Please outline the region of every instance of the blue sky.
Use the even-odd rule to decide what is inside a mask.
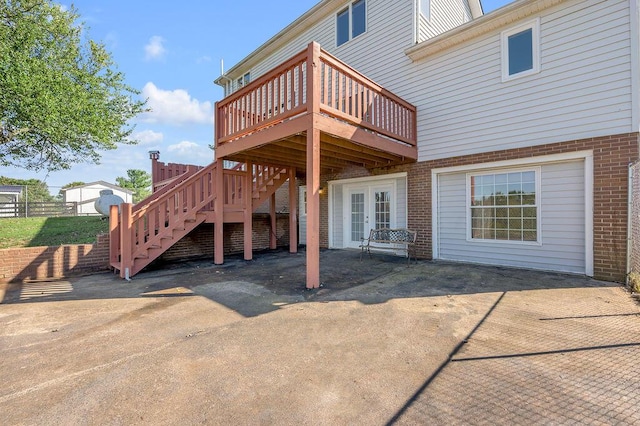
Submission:
[[[220,59],[228,69],[296,18],[316,4],[318,0],[272,0],[268,2],[247,0],[241,3],[205,0],[139,2],[135,0],[76,0],[59,2],[68,7],[73,3],[87,26],[90,39],[104,41],[130,86],[139,90],[153,112],[139,116],[135,121],[134,135],[140,142],[137,146],[123,145],[116,150],[105,152],[99,165],[77,164],[69,170],[47,173],[0,167],[0,175],[21,179],[34,178],[45,180],[52,194],[56,194],[62,185],[75,181],[91,182],[100,179],[114,184],[117,176],[126,176],[126,169],[150,170],[148,151],[154,149],[161,150],[161,161],[205,165],[213,160],[213,154],[207,145],[213,143],[213,104],[222,97],[222,90],[212,82],[220,75]],[[510,0],[487,0],[482,2],[485,13],[507,4]]]

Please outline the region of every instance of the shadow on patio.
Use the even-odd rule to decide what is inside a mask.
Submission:
[[[162,268],[142,273],[128,283],[111,274],[99,274],[49,282],[33,282],[10,285],[2,304],[74,300],[109,299],[146,297],[181,297],[199,295],[221,304],[246,317],[251,317],[277,310],[281,306],[308,301],[326,302],[331,301],[357,301],[364,304],[379,304],[394,299],[546,289],[593,287],[616,287],[620,284],[599,281],[583,276],[499,267],[428,261],[412,261],[408,267],[405,258],[378,253],[360,260],[360,252],[356,250],[321,250],[321,288],[316,290],[305,289],[305,251],[292,255],[283,249],[257,253],[253,261],[245,261],[239,256],[229,256],[224,265],[213,265],[210,260],[191,261],[166,265]]]

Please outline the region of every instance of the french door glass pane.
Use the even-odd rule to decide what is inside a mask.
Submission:
[[[375,191],[375,228],[390,228],[391,226],[390,217],[391,219],[390,192],[388,191]]]
[[[352,193],[351,196],[351,241],[358,242],[364,237],[365,216],[364,193]]]

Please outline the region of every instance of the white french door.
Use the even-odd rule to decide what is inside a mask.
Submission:
[[[356,248],[360,245],[362,238],[367,238],[371,229],[395,227],[394,188],[393,184],[378,184],[366,186],[347,186],[345,204],[345,246]]]

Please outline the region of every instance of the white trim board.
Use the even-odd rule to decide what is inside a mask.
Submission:
[[[339,184],[348,184],[360,182],[369,182],[379,180],[395,179],[405,177],[407,177],[407,172],[399,172],[397,173],[389,174],[375,175],[363,177],[332,180],[328,181],[328,185]]]
[[[592,150],[581,151],[522,158],[517,159],[439,168],[431,169],[432,221],[432,259],[439,259],[438,211],[439,204],[438,195],[438,187],[439,175],[450,174],[479,170],[501,169],[529,165],[539,165],[576,160],[584,160],[584,179],[585,245],[585,274],[592,277],[594,273],[593,258],[593,193],[594,187],[593,170],[594,166]]]

